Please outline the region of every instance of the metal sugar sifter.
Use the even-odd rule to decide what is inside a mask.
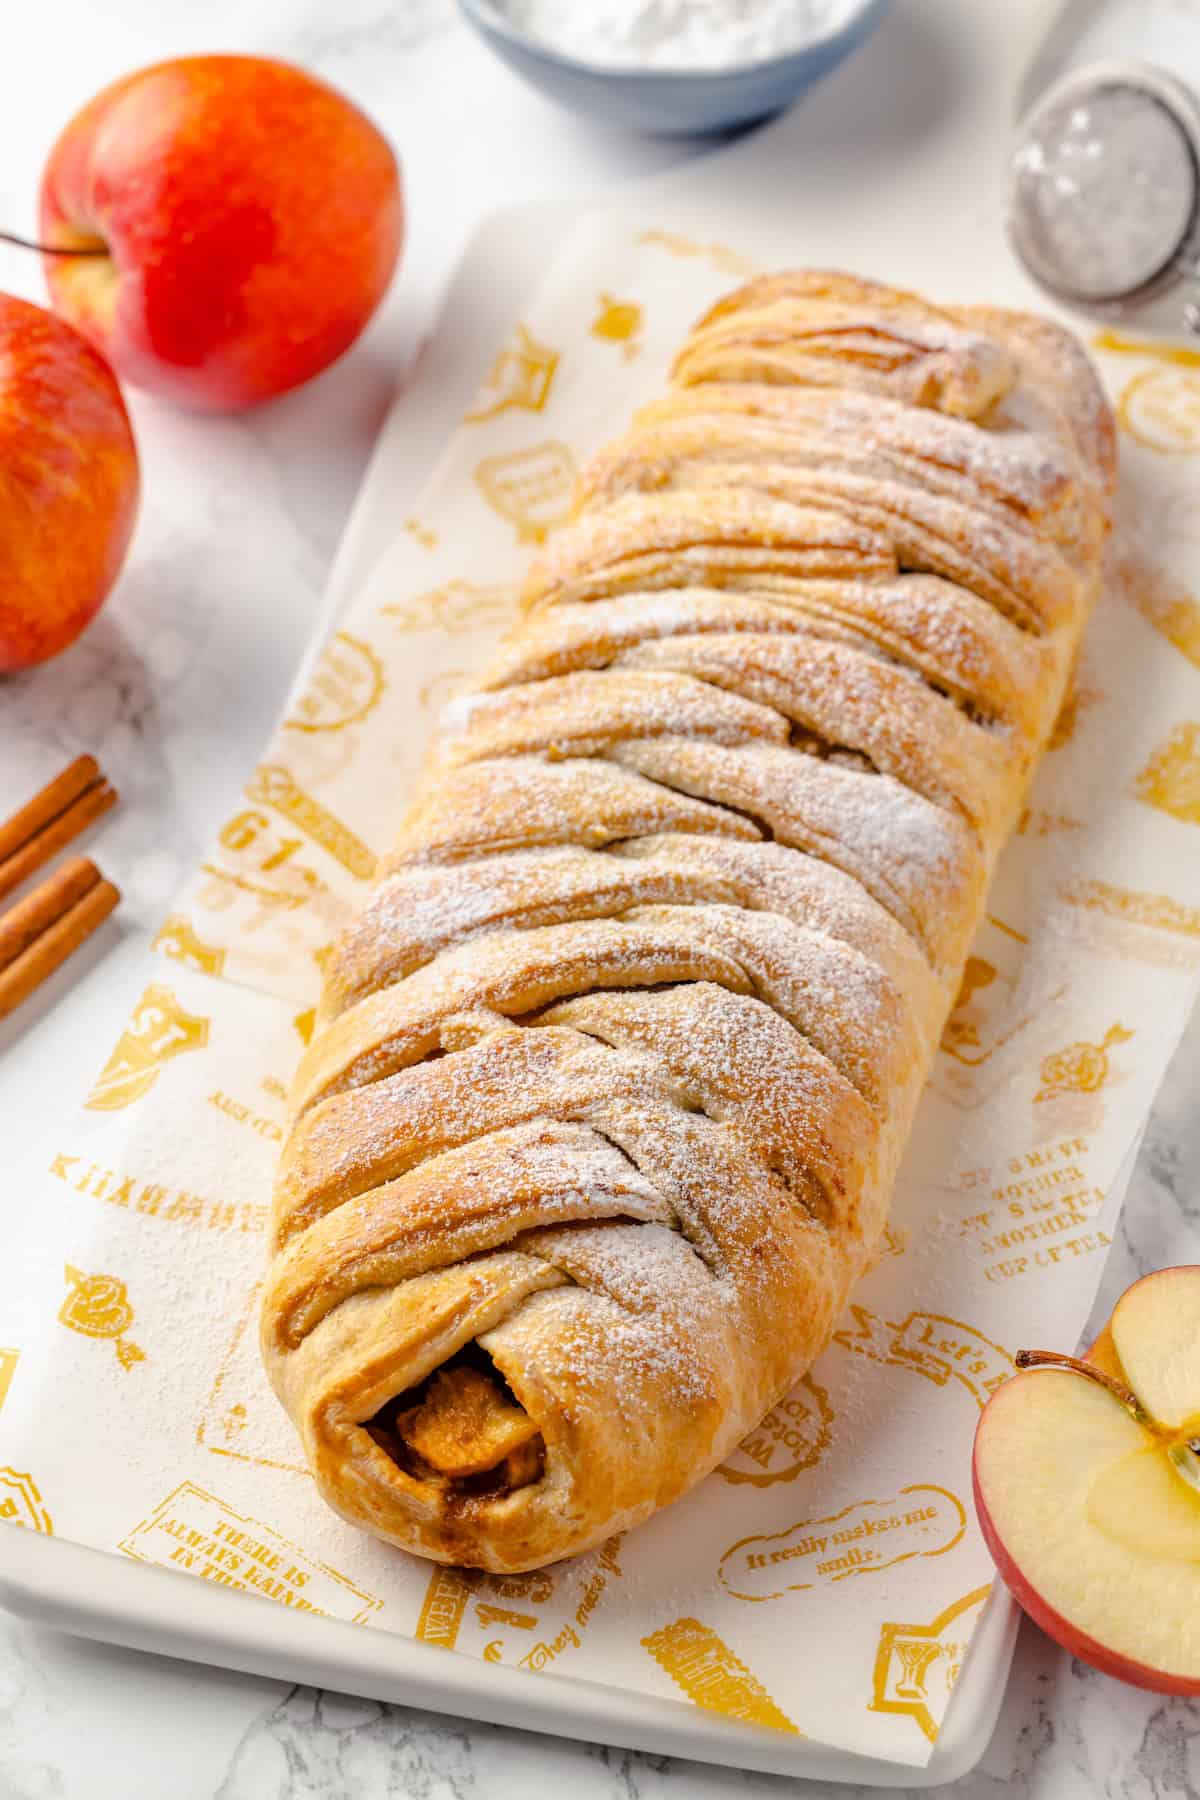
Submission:
[[[1152,316],[1159,329],[1200,333],[1200,101],[1187,85],[1153,65],[1123,62],[1099,62],[1073,73],[1046,91],[1022,122],[1010,174],[1009,235],[1030,276],[1061,300],[1115,317]]]

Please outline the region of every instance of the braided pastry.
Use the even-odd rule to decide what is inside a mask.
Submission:
[[[577,514],[527,579],[523,619],[468,696],[448,707],[394,855],[329,961],[318,1028],[294,1084],[294,1120],[279,1171],[262,1327],[265,1362],[327,1500],[349,1520],[428,1558],[510,1572],[579,1552],[674,1500],[716,1465],[817,1357],[878,1240],[898,1159],[981,911],[988,879],[1055,717],[1098,578],[1115,469],[1112,421],[1089,364],[1071,337],[1037,318],[975,308],[949,310],[845,274],[802,273],[751,282],[702,318],[676,361],[671,388],[583,472]]]

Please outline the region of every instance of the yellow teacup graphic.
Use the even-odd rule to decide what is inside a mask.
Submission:
[[[489,372],[479,406],[465,415],[467,423],[482,423],[511,407],[538,413],[545,408],[560,360],[559,354],[547,345],[538,341],[525,326],[518,323],[513,344],[498,355]]]
[[[114,1341],[119,1362],[124,1370],[145,1359],[145,1353],[135,1344],[125,1339],[124,1334],[134,1321],[134,1313],[123,1282],[108,1274],[87,1275],[67,1264],[64,1276],[71,1288],[58,1313],[58,1320],[69,1329],[88,1337]]]
[[[943,1033],[942,1047],[947,1053],[957,1056],[980,1050],[982,1046],[979,1023],[972,1007],[977,994],[994,983],[997,976],[997,968],[985,958],[973,955],[968,958],[953,1010],[948,1019]]]
[[[973,951],[966,963],[954,1006],[944,1028],[933,1082],[939,1093],[965,1111],[979,1107],[1005,1078],[1005,1068],[1011,1066],[1013,1046],[1036,1024],[1039,1013],[1026,994],[1023,976],[1030,941],[1023,931],[995,914],[988,914],[978,932]],[[1050,1005],[1052,996],[1042,996],[1038,1004]]]

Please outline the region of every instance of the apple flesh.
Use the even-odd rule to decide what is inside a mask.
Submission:
[[[1148,1275],[1126,1291],[1085,1364],[1028,1367],[995,1392],[980,1418],[974,1450],[974,1495],[981,1527],[1002,1579],[1027,1613],[1059,1644],[1095,1668],[1137,1686],[1168,1694],[1200,1695],[1200,1314],[1200,1265]]]
[[[41,237],[48,246],[95,251],[97,255],[45,257],[45,274],[54,307],[107,356],[122,379],[193,408],[215,411],[243,408],[303,383],[343,353],[360,333],[386,291],[398,258],[404,228],[399,168],[390,146],[366,116],[334,89],[289,64],[234,54],[176,59],[136,72],[102,91],[67,125],[51,151],[41,185]]]
[[[76,638],[102,605],[122,565],[138,507],[139,473],[136,446],[118,384],[103,358],[71,327],[41,307],[0,294],[0,674],[23,669],[57,654]]]

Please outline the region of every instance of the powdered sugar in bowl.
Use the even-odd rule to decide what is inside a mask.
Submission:
[[[712,133],[746,124],[780,110],[840,62],[867,37],[886,11],[890,0],[585,0],[458,0],[465,16],[502,60],[545,93],[568,108],[640,130],[669,135]]]

